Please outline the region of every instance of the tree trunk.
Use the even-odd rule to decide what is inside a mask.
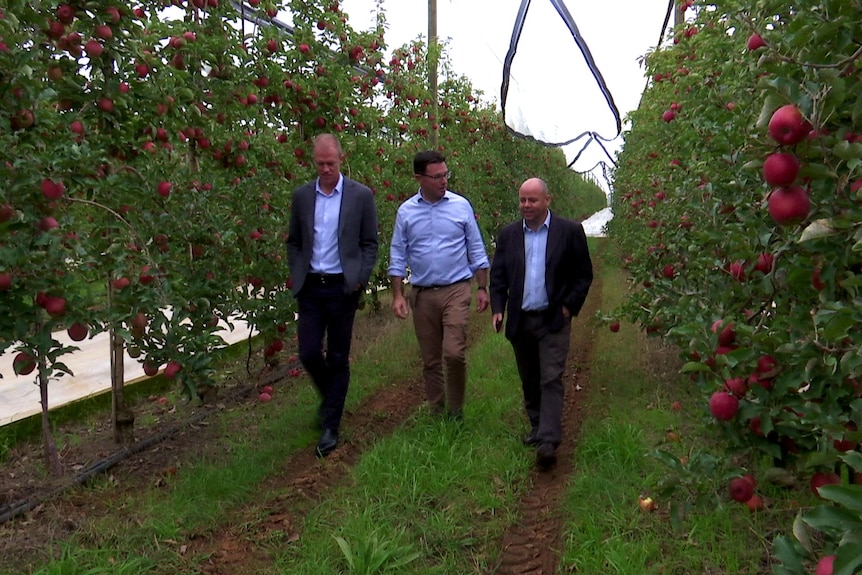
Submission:
[[[61,477],[63,474],[63,468],[51,430],[51,425],[49,416],[48,397],[48,385],[49,381],[46,375],[46,364],[44,356],[40,353],[38,361],[38,382],[40,394],[41,413],[42,433],[42,437],[46,467],[54,477]]]
[[[114,441],[120,445],[129,445],[134,443],[134,413],[126,406],[124,396],[124,357],[125,343],[112,326],[109,333],[111,382],[112,396],[112,417],[114,433]],[[108,303],[112,308],[113,288],[108,281]]]

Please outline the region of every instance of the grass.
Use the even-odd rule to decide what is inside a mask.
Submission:
[[[315,399],[310,385],[296,385],[290,398],[274,408],[222,413],[222,456],[190,463],[164,485],[117,501],[116,513],[91,521],[74,541],[63,544],[61,558],[33,573],[190,573],[202,558],[185,556],[179,543],[191,537],[207,537],[212,527],[229,521],[227,509],[243,510],[241,523],[234,530],[266,550],[266,564],[249,567],[256,574],[400,573],[409,574],[492,573],[499,560],[501,535],[516,521],[520,498],[529,488],[533,452],[519,444],[525,428],[519,384],[509,343],[486,326],[468,356],[468,392],[464,424],[434,417],[422,408],[393,433],[379,439],[318,504],[298,503],[303,522],[294,532],[260,526],[268,520],[267,502],[288,494],[260,491],[264,480],[279,472],[285,453],[312,446],[317,434],[310,426]],[[767,573],[770,534],[793,519],[789,501],[795,494],[763,487],[772,502],[770,511],[750,515],[745,507],[728,501],[718,482],[706,504],[696,502],[678,525],[671,521],[671,499],[657,498],[658,508],[650,514],[638,506],[638,497],[654,495],[655,486],[670,470],[649,454],[663,448],[683,458],[712,443],[714,431],[708,427],[690,386],[675,373],[672,350],[656,358],[656,346],[631,325],[624,323],[619,333],[596,328],[587,407],[562,512],[565,522],[559,571],[602,574]],[[370,344],[352,358],[353,384],[347,408],[353,408],[394,374],[419,376],[420,368],[411,322],[393,322],[392,328],[370,333]],[[602,261],[602,309],[611,309],[623,297],[625,282],[604,242],[595,251]],[[324,469],[324,473],[341,473],[340,469]],[[677,400],[684,409],[670,409]]]

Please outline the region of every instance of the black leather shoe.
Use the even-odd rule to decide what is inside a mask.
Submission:
[[[550,443],[541,443],[537,449],[536,454],[536,465],[542,470],[547,470],[553,467],[557,461],[556,449],[554,445]]]
[[[522,441],[523,445],[528,446],[534,446],[539,444],[540,442],[538,438],[538,428],[532,428],[530,433],[523,437]]]
[[[337,447],[338,439],[338,432],[327,428],[323,433],[316,447],[316,455],[321,458],[325,457]]]

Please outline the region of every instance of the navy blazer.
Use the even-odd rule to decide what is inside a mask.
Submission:
[[[580,223],[557,216],[552,213],[548,230],[545,267],[545,281],[549,302],[545,320],[550,332],[556,332],[563,328],[566,320],[561,313],[564,305],[573,317],[579,313],[586,299],[593,277],[592,267],[585,233]],[[525,247],[523,219],[503,227],[498,236],[495,254],[491,263],[489,293],[492,314],[507,313],[505,336],[512,341],[518,333],[524,289],[525,271]]]
[[[345,277],[344,288],[345,294],[354,291],[357,285],[366,286],[374,269],[378,252],[378,235],[376,210],[372,191],[366,186],[344,176],[338,231],[338,249],[341,266]],[[298,294],[310,269],[313,242],[315,201],[316,203],[316,179],[298,188],[293,192],[289,228],[286,241],[293,294]]]

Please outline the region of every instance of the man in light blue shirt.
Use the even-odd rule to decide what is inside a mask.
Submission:
[[[446,413],[457,420],[462,420],[465,390],[467,325],[472,294],[470,279],[477,278],[477,311],[481,312],[488,308],[487,281],[489,261],[472,206],[467,199],[447,189],[449,173],[444,157],[436,151],[423,151],[414,157],[414,176],[420,186],[418,193],[404,202],[398,209],[390,250],[390,264],[388,270],[393,290],[393,311],[398,318],[406,319],[412,307],[415,330],[421,353],[427,400],[433,414]],[[403,283],[409,274],[411,286],[408,303],[403,291]]]

